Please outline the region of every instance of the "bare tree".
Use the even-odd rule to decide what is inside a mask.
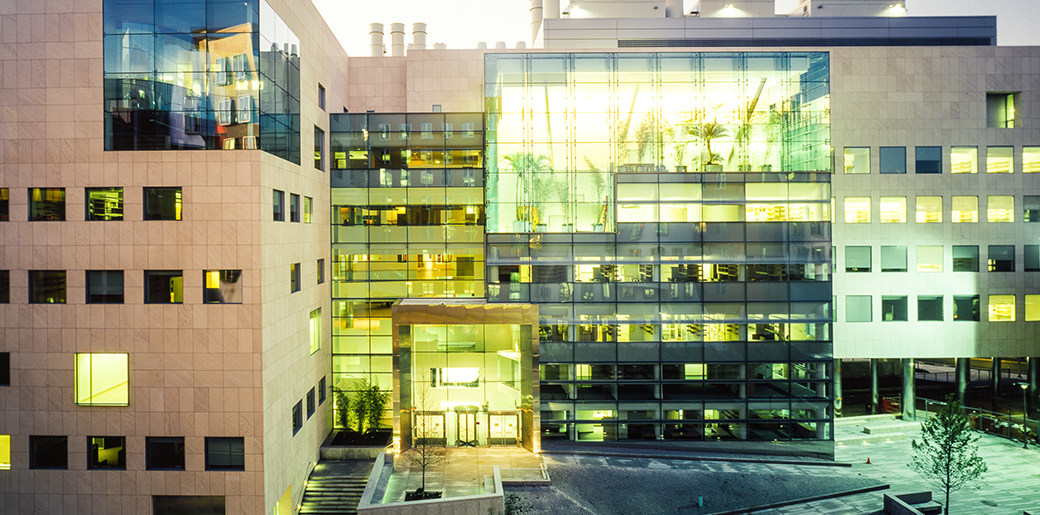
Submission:
[[[439,436],[434,421],[428,414],[433,410],[434,404],[430,390],[430,378],[425,375],[412,382],[412,410],[413,414],[412,433],[412,447],[407,454],[410,460],[421,469],[421,487],[415,492],[414,499],[435,498],[440,497],[440,492],[432,493],[426,493],[426,469],[439,463],[444,459],[444,451],[443,446],[433,440]],[[443,435],[443,426],[440,431]]]
[[[909,466],[942,490],[945,494],[945,513],[949,513],[950,493],[964,488],[978,488],[982,485],[975,483],[988,469],[983,459],[978,455],[977,436],[972,433],[967,417],[963,413],[961,407],[952,394],[947,396],[945,406],[932,418],[922,423],[922,442],[912,441],[913,457]]]

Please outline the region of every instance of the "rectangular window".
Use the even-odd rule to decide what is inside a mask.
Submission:
[[[1027,294],[1025,297],[1025,321],[1040,321],[1040,295],[1036,294]]]
[[[975,245],[953,245],[953,272],[979,272],[979,247]]]
[[[845,223],[849,224],[870,223],[871,219],[870,201],[870,197],[844,197],[844,219]]]
[[[977,147],[952,147],[950,156],[951,164],[951,173],[957,174],[964,173],[976,174],[978,170],[978,151]]]
[[[871,295],[848,295],[846,298],[846,322],[872,322]]]
[[[204,292],[203,303],[241,304],[243,300],[243,288],[241,280],[242,274],[242,270],[204,270]]]
[[[906,147],[880,147],[879,152],[879,166],[881,174],[906,174]]]
[[[0,304],[6,304],[10,303],[10,270],[0,270]]]
[[[1015,93],[1003,92],[998,93],[987,93],[986,98],[987,127],[992,128],[1015,128]]]
[[[185,470],[185,439],[182,437],[146,437],[146,470]]]
[[[980,295],[954,295],[954,314],[953,312],[954,321],[980,321]]]
[[[1013,173],[1014,169],[1014,147],[1008,146],[995,146],[993,147],[987,147],[987,152],[986,169],[987,173]]]
[[[887,322],[896,321],[907,321],[908,317],[907,312],[908,296],[882,296],[882,305],[883,321]]]
[[[308,392],[306,396],[307,417],[308,419],[314,414],[316,410],[315,393],[315,389],[311,388]]]
[[[324,164],[325,162],[325,134],[323,130],[317,127],[314,127],[314,168],[323,172],[325,168]]]
[[[9,221],[9,188],[0,188],[0,221]]]
[[[297,194],[290,194],[290,222],[297,223],[301,222],[300,209],[300,196]]]
[[[845,262],[846,264],[845,271],[850,273],[871,272],[871,247],[867,246],[847,246],[845,249]]]
[[[43,436],[31,435],[29,445],[29,469],[68,469],[68,436]]]
[[[978,223],[978,196],[952,196],[951,201],[951,223]]]
[[[86,303],[105,303],[122,304],[124,301],[124,279],[122,270],[88,270],[86,273]]]
[[[30,188],[28,191],[29,208],[28,217],[28,221],[64,221],[66,218],[65,205],[65,188]]]
[[[300,263],[296,263],[290,265],[291,285],[291,293],[299,292],[301,287],[300,272]]]
[[[310,347],[310,354],[312,355],[320,350],[322,338],[322,324],[321,309],[319,308],[310,312],[309,321]]]
[[[298,401],[293,407],[291,412],[292,426],[292,434],[296,435],[302,427],[303,423],[302,401]]]
[[[1014,245],[990,245],[988,249],[988,271],[993,272],[1015,272],[1015,249]]]
[[[323,284],[325,281],[325,259],[319,259],[316,266],[317,272],[317,284]]]
[[[10,363],[10,352],[0,352],[0,386],[10,386],[11,382]]]
[[[942,223],[943,219],[943,198],[940,196],[918,196],[916,199],[916,222],[920,224],[929,223]]]
[[[129,402],[129,389],[128,380],[129,372],[128,353],[76,353],[75,358],[75,402],[79,405],[104,406],[127,406]]]
[[[318,400],[319,406],[325,402],[327,396],[326,385],[326,376],[324,376],[319,380],[318,387]]]
[[[180,187],[147,187],[143,189],[144,215],[144,220],[173,220],[178,221],[182,219],[182,191]]]
[[[11,470],[11,456],[10,435],[0,435],[0,470]]]
[[[45,271],[29,271],[29,303],[52,304],[66,304],[66,271],[59,271],[47,270]]]
[[[1023,222],[1030,223],[1035,223],[1040,222],[1040,196],[1032,195],[1025,195],[1023,198]]]
[[[1024,245],[1024,271],[1030,272],[1040,271],[1040,245]]]
[[[1014,196],[987,196],[987,220],[991,223],[1014,223]]]
[[[205,466],[206,470],[245,470],[244,461],[244,437],[205,437]]]
[[[1028,146],[1023,148],[1022,154],[1023,168],[1023,173],[1040,173],[1040,146]]]
[[[943,321],[943,315],[942,296],[924,296],[920,295],[917,297],[918,303],[918,321]]]
[[[943,246],[939,245],[931,245],[929,246],[917,246],[917,272],[943,272]]]
[[[285,221],[284,202],[284,192],[279,190],[273,190],[273,221]]]
[[[990,294],[988,301],[988,320],[991,322],[1014,322],[1016,317],[1015,308],[1015,295],[994,295]]]
[[[102,437],[92,436],[87,436],[88,447],[87,451],[88,463],[88,469],[93,470],[126,470],[126,438],[122,436],[106,436]]]
[[[915,168],[917,174],[938,174],[942,172],[942,147],[934,146],[921,146],[915,148]]]
[[[182,293],[183,279],[181,270],[146,270],[144,273],[144,303],[183,303]]]
[[[907,250],[906,246],[881,246],[881,264],[882,272],[907,272]]]
[[[906,218],[907,204],[906,197],[890,197],[882,196],[880,199],[880,223],[906,223]]]
[[[111,187],[113,188],[86,188],[85,192],[86,202],[86,209],[85,220],[90,221],[98,221],[123,220],[123,188]]]
[[[310,197],[304,197],[303,202],[303,223],[311,223],[312,219],[313,199]]]
[[[326,110],[326,89],[320,84],[318,84],[318,105],[321,110],[324,111]]]
[[[844,174],[870,174],[870,147],[845,147],[844,152]]]
[[[150,515],[174,515],[201,514],[214,515],[227,513],[226,500],[225,496],[166,495],[151,495],[153,509]]]

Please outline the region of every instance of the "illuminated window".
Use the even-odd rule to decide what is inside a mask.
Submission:
[[[9,188],[0,188],[0,221],[9,221]]]
[[[988,147],[987,152],[986,169],[987,173],[1013,173],[1014,169],[1014,147],[1008,146],[1000,146],[998,147]]]
[[[144,197],[144,220],[182,220],[182,193],[180,187],[147,187],[143,189]]]
[[[1025,195],[1023,198],[1023,222],[1030,223],[1035,223],[1040,222],[1040,196],[1032,195]]]
[[[29,469],[68,469],[68,436],[44,436],[30,435],[29,442]]]
[[[978,196],[952,196],[951,201],[951,223],[978,223]]]
[[[300,263],[295,263],[290,265],[290,279],[291,293],[299,292],[301,288]]]
[[[846,147],[844,150],[844,174],[870,174],[870,147]]]
[[[86,303],[109,303],[122,304],[124,301],[124,274],[122,270],[115,271],[111,270],[88,270],[86,273]]]
[[[1005,92],[999,93],[986,93],[986,99],[987,127],[994,128],[1015,128],[1015,93]]]
[[[918,196],[916,199],[916,222],[920,224],[927,223],[942,223],[943,219],[943,198],[940,196]]]
[[[917,174],[938,174],[942,172],[942,147],[936,146],[920,146],[915,148],[915,162]]]
[[[964,173],[977,173],[978,169],[978,151],[977,147],[952,147],[950,156],[951,164],[951,173],[957,174]]]
[[[917,272],[942,272],[943,268],[943,248],[940,244],[936,246],[917,246]]]
[[[1027,294],[1025,297],[1025,321],[1040,321],[1040,295],[1036,294]],[[2,441],[0,441],[0,448],[2,448]],[[2,459],[2,455],[0,455],[0,459]],[[0,466],[2,466],[1,462]]]
[[[222,303],[235,304],[242,303],[243,291],[241,280],[242,274],[242,270],[204,270],[204,292],[203,303]]]
[[[881,174],[906,174],[906,147],[880,147],[879,152],[879,168]]]
[[[917,298],[918,302],[918,321],[943,321],[943,296],[921,296],[920,294]]]
[[[312,355],[320,350],[322,337],[322,324],[321,309],[319,308],[310,312],[309,321],[310,347],[310,353]]]
[[[144,270],[144,287],[145,303],[183,303],[183,274],[181,270]]]
[[[955,321],[980,321],[980,295],[954,295],[954,307],[953,316]]]
[[[979,247],[976,245],[953,245],[953,272],[979,272]]]
[[[870,223],[871,219],[870,212],[870,197],[845,197],[844,202],[844,217],[845,223],[850,224]]]
[[[88,469],[93,470],[126,470],[126,438],[122,436],[107,436],[103,437],[87,436],[88,446],[87,454],[88,460]]]
[[[0,435],[0,470],[10,470],[11,466],[11,456],[10,435]]]
[[[129,373],[128,354],[122,353],[77,353],[75,357],[75,403],[81,405],[108,406],[127,406],[129,402],[129,392],[128,377]]]
[[[1014,196],[988,196],[987,201],[987,220],[991,223],[1010,223],[1014,222]]]
[[[849,273],[867,272],[871,272],[871,247],[867,246],[847,246],[845,249],[845,271]]]
[[[244,463],[244,437],[205,437],[205,468],[208,470],[245,470]]]
[[[906,197],[880,197],[880,223],[906,223],[906,211],[907,206]]]
[[[1022,159],[1023,163],[1023,173],[1040,173],[1040,146],[1033,146],[1031,147],[1023,147]]]
[[[289,206],[290,222],[297,223],[301,222],[300,211],[300,195],[296,194],[290,194],[290,202]]]
[[[908,321],[907,308],[908,300],[907,296],[882,296],[882,321],[886,322],[899,321]]]
[[[28,217],[28,221],[63,221],[66,219],[65,200],[65,188],[30,188],[28,191],[29,198],[28,205],[29,210]]]
[[[991,272],[1015,272],[1015,249],[1014,245],[990,245],[988,248],[988,270]]]
[[[305,196],[303,200],[303,223],[311,223],[312,219],[313,199]]]
[[[29,271],[29,303],[48,304],[66,304],[66,272],[49,270],[39,271]]]
[[[85,190],[86,202],[86,209],[85,220],[90,221],[98,221],[119,220],[123,220],[123,188],[88,188]]]
[[[146,470],[185,470],[185,445],[183,437],[146,437]]]
[[[872,322],[871,295],[848,295],[846,298],[846,322]]]
[[[988,308],[989,318],[987,319],[991,322],[1011,322],[1015,321],[1015,295],[989,295]]]
[[[881,265],[883,273],[890,272],[907,272],[907,250],[906,246],[881,246]]]

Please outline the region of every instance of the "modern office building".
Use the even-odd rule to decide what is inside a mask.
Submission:
[[[994,17],[914,18],[889,0],[804,1],[789,16],[774,16],[772,0],[701,1],[692,13],[674,0],[533,0],[531,48],[426,49],[425,25],[416,23],[407,52],[403,25],[393,23],[386,55],[381,24],[371,27],[372,56],[347,57],[311,3],[300,0],[97,0],[69,5],[44,2],[0,7],[0,238],[0,511],[14,513],[291,513],[300,501],[308,473],[337,417],[335,397],[374,383],[392,393],[391,423],[399,450],[421,437],[449,445],[520,445],[533,451],[561,440],[832,457],[832,420],[841,412],[841,360],[896,360],[907,371],[903,408],[913,407],[912,359],[954,360],[963,386],[970,358],[1028,360],[1025,378],[1036,397],[1040,348],[1040,238],[1031,230],[1040,213],[1040,48],[997,46]]]

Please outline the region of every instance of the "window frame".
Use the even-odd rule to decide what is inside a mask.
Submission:
[[[130,379],[130,366],[129,353],[107,352],[84,352],[82,353],[74,353],[74,401],[77,406],[104,407],[114,406],[119,407],[129,406],[131,394]],[[115,364],[121,366],[118,370],[122,375],[115,378],[118,382],[113,383],[108,377],[109,370],[99,370],[94,368],[113,363],[101,363],[95,364],[95,359],[103,356],[113,359],[121,358],[121,362]],[[125,391],[125,399],[116,402],[106,401],[93,401],[94,398],[112,390],[117,387]],[[103,383],[95,384],[95,374],[102,374]],[[87,392],[80,391],[86,381]],[[85,380],[81,376],[85,373],[89,374]]]
[[[28,304],[66,304],[68,293],[68,275],[66,270],[30,270],[28,273],[29,280],[28,289]],[[46,295],[46,293],[41,293],[38,283],[42,282],[46,279],[45,274],[54,274],[51,280],[60,282],[60,297],[56,297],[48,300],[39,300],[43,298],[38,295]]]
[[[29,469],[54,470],[68,470],[68,436],[64,435],[29,435]],[[50,443],[51,446],[64,448],[64,460],[58,459],[53,464],[49,463],[40,464],[40,447],[46,443]]]
[[[183,270],[143,270],[143,304],[183,304]],[[172,278],[179,278],[179,296],[180,300],[161,301],[150,300],[151,289],[150,278],[158,278],[163,277]],[[164,293],[169,293],[169,286],[164,291]],[[174,293],[174,298],[178,298],[178,293]]]
[[[295,293],[301,291],[301,280],[300,263],[294,263],[290,265],[290,294]]]
[[[227,269],[211,270],[203,270],[203,304],[242,304],[244,299],[243,271],[239,269]],[[225,294],[230,296],[225,300]]]
[[[85,304],[123,304],[125,301],[125,272],[122,270],[85,270]],[[99,294],[96,297],[105,297],[99,300],[94,298],[91,292],[95,286],[101,287],[112,285],[114,277],[118,277],[118,281],[119,293]],[[94,282],[100,279],[103,284],[94,285]],[[107,297],[114,297],[108,301]]]
[[[164,187],[143,187],[143,220],[152,221],[179,221],[183,220],[183,207],[184,201],[183,188],[178,186],[174,187],[162,186]],[[174,197],[172,218],[168,217],[169,213],[163,213],[158,210],[153,212],[150,204],[156,203],[156,199],[151,198],[156,194],[164,192],[162,190],[168,190],[173,193]],[[155,218],[158,214],[159,218]]]
[[[871,147],[848,146],[843,149],[843,164],[844,174],[870,174],[871,170]]]
[[[915,146],[915,174],[942,174],[943,170],[943,157],[942,146]],[[924,153],[930,154],[934,152],[938,159],[920,155]]]
[[[316,390],[313,386],[307,393],[305,398],[306,400],[306,407],[307,411],[306,416],[308,420],[315,414],[317,405],[315,397],[315,390]]]
[[[907,295],[882,295],[882,322],[908,322],[909,308],[908,310],[909,303]],[[886,308],[893,307],[893,318],[889,320]],[[900,314],[903,318],[897,318]],[[901,306],[901,313],[899,310]]]
[[[907,174],[907,154],[905,146],[883,146],[879,148],[879,170],[880,174]]]
[[[978,273],[981,258],[979,246],[977,245],[953,245],[951,253],[952,259],[952,272],[959,272]],[[958,257],[958,249],[974,249],[974,270],[963,269],[965,268],[958,263],[963,264],[963,260],[971,259],[972,258]]]
[[[65,188],[28,188],[28,221],[32,222],[41,221],[67,221],[67,196]],[[44,200],[44,196],[51,196],[56,194],[60,192],[61,200]],[[33,200],[38,196],[41,200]],[[52,209],[42,209],[49,206]]]
[[[317,284],[323,284],[325,281],[325,259],[323,258],[318,259],[316,264],[317,278]]]
[[[122,221],[124,218],[124,207],[125,203],[124,196],[124,189],[121,187],[89,187],[84,189],[84,221]],[[110,218],[104,217],[100,217],[93,215],[92,193],[114,192],[118,190],[118,216],[114,216]],[[108,202],[104,201],[103,205],[105,206],[107,211]]]
[[[872,295],[846,295],[845,323],[868,323],[873,322],[872,311]],[[857,300],[857,304],[862,304],[864,300],[867,308],[866,316],[862,313],[858,311],[863,305],[855,306],[850,306],[850,300]]]
[[[272,200],[272,209],[273,221],[278,222],[285,222],[285,192],[281,190],[273,189]]]
[[[289,207],[290,223],[301,223],[301,200],[299,194],[291,193],[289,195]]]
[[[145,470],[185,470],[185,437],[163,436],[161,437],[146,437],[145,442],[146,459]],[[157,466],[155,463],[156,459],[156,455],[173,456],[172,460],[176,465],[169,467]],[[169,452],[163,451],[161,452],[155,447],[169,445],[173,446],[173,451]]]
[[[95,436],[87,435],[87,470],[126,470],[127,440],[125,436]],[[121,459],[117,452],[117,463],[113,465],[103,465],[97,460],[98,456],[93,450],[93,447],[99,438],[105,445],[109,444],[108,439],[120,439],[122,445],[118,446],[122,448]]]
[[[880,250],[881,256],[881,273],[904,273],[908,271],[908,250],[906,245],[882,245]],[[901,255],[902,259],[901,267],[886,267],[886,263],[890,264],[892,260]],[[894,252],[898,252],[896,255],[889,255]]]
[[[303,411],[302,400],[300,400],[292,407],[291,412],[292,434],[294,436],[299,433],[303,426]]]
[[[944,321],[943,299],[943,295],[917,295],[917,305],[918,321],[935,321],[940,322]],[[922,313],[928,312],[934,308],[934,306],[927,306],[926,303],[933,303],[938,301],[938,318],[922,318]]]
[[[245,471],[245,446],[244,437],[205,437],[204,446],[205,466],[205,470],[212,471]],[[226,458],[227,464],[215,464],[215,457]],[[242,451],[240,454],[235,452],[235,444],[241,447]],[[228,449],[214,449],[214,447],[223,446],[225,443]],[[240,464],[237,462],[241,460]]]

